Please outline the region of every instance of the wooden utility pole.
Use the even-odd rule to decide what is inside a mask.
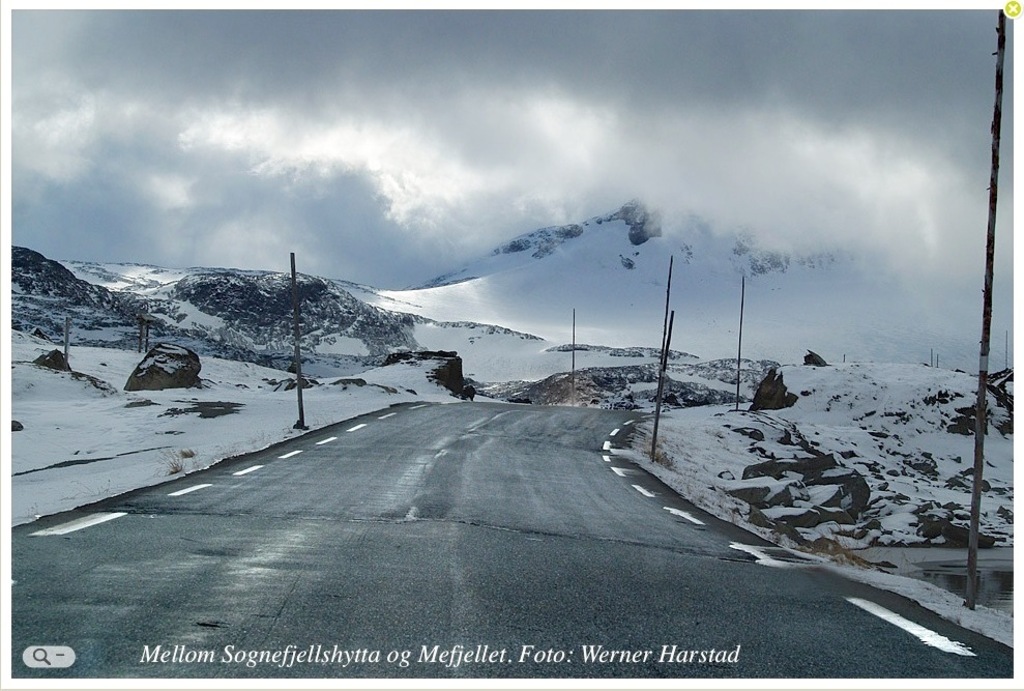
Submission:
[[[674,309],[670,315],[666,331],[665,347],[662,356],[660,364],[659,383],[656,405],[654,424],[652,436],[652,446],[651,457],[653,461],[657,462],[657,440],[663,396],[663,388],[668,356],[668,351],[670,347],[674,318]]]
[[[573,307],[572,314],[572,346],[571,355],[571,405],[576,406],[577,402],[576,388],[575,369],[576,335],[576,311]]]
[[[739,411],[740,395],[741,356],[742,350],[742,341],[743,319],[745,295],[745,276],[741,276],[741,299],[739,325],[737,364],[737,374],[735,410]]]
[[[656,460],[657,439],[666,365],[668,357],[668,353],[670,313],[669,313],[671,289],[671,284],[674,256],[673,254],[670,258],[666,292],[665,313],[663,328],[663,334],[659,364],[658,386],[656,396],[656,407],[654,425],[652,436],[651,459]]]
[[[994,114],[991,128],[992,136],[991,164],[986,252],[986,268],[983,295],[983,312],[976,408],[974,468],[968,552],[966,597],[965,604],[970,610],[975,608],[977,592],[977,555],[979,535],[980,511],[984,465],[984,441],[987,428],[987,393],[991,328],[996,211],[997,201],[1004,57],[1005,51],[1005,14],[1001,10],[998,15]]]
[[[64,359],[65,365],[70,371],[69,355],[70,333],[70,317],[66,315],[65,320],[63,337]]]
[[[295,253],[290,253],[291,265],[291,285],[293,309],[294,365],[296,377],[296,385],[298,409],[298,420],[292,428],[296,429],[308,429],[304,421],[304,412],[302,391],[303,387],[303,382],[301,366],[300,339],[300,311],[295,258]]]

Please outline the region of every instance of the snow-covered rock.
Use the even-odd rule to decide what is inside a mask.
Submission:
[[[659,448],[670,459],[684,494],[722,516],[767,527],[799,543],[827,539],[849,548],[890,545],[960,545],[969,519],[973,473],[974,437],[964,433],[966,421],[973,425],[976,376],[919,365],[853,363],[827,367],[787,366],[778,370],[797,399],[790,408],[767,411],[737,411],[711,408],[673,411],[661,420]],[[1001,395],[989,397],[988,432],[986,436],[981,531],[988,539],[982,544],[1010,545],[1013,541],[1013,470],[1012,387],[1006,388],[1010,373],[993,376]]]
[[[157,390],[200,387],[201,383],[199,376],[202,366],[199,356],[193,351],[178,345],[167,343],[158,343],[148,351],[146,355],[129,376],[124,387],[125,391]]]

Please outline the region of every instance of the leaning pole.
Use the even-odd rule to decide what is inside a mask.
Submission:
[[[977,558],[983,473],[984,469],[984,443],[987,426],[987,393],[991,328],[996,211],[997,199],[1003,80],[1003,70],[1005,47],[1005,14],[1000,10],[997,27],[997,40],[994,114],[991,127],[992,139],[986,255],[986,270],[984,279],[982,333],[980,349],[977,399],[976,404],[974,466],[968,553],[966,595],[965,606],[973,610],[976,604],[977,588]]]

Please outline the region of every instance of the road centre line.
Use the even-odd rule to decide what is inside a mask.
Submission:
[[[645,496],[651,498],[655,497],[656,495],[648,490],[639,485],[634,485],[631,486]]]
[[[255,465],[250,467],[243,470],[239,471],[233,473],[234,476],[240,476],[245,475],[249,473],[264,467],[263,465]]]
[[[611,451],[611,442],[609,441],[605,441],[602,447],[603,452],[604,451]]]
[[[688,512],[670,507],[662,507],[667,511],[673,514],[681,517],[697,525],[706,525],[704,522],[698,519]]]
[[[295,456],[302,453],[304,451],[300,449],[301,450],[296,450],[283,455],[278,457],[280,459],[287,459]]]
[[[414,406],[410,407],[410,410],[413,410],[426,407],[428,405],[426,404],[421,404]]]
[[[127,515],[126,512],[115,512],[113,513],[99,513],[77,519],[64,524],[41,530],[31,533],[32,536],[43,536],[62,535],[95,525],[105,522]]]
[[[396,415],[398,413],[392,412],[378,417],[377,419],[380,420],[386,419]]]
[[[623,423],[623,426],[626,426],[631,425],[636,421],[631,419]]]
[[[621,428],[616,428],[608,435],[613,437],[615,436],[619,433],[620,429]]]
[[[613,461],[612,460],[611,456],[605,455],[602,456],[602,457],[605,462],[611,463]]]
[[[338,439],[338,437],[334,436],[332,436],[327,438],[320,441],[316,442],[316,445],[323,445]]]
[[[212,483],[204,483],[170,493],[166,496],[179,496],[207,487],[212,486]]]
[[[615,467],[611,467],[611,470],[621,477],[626,477],[627,473],[627,470],[622,468]]]
[[[954,641],[926,628],[872,602],[858,598],[847,597],[846,600],[852,604],[912,634],[925,644],[945,652],[962,656],[977,656],[974,652],[964,644]]]
[[[366,423],[362,423],[346,430],[346,432],[353,432],[363,428],[367,426],[367,424]]]

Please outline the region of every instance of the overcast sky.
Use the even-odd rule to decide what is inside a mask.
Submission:
[[[723,233],[745,228],[767,246],[839,248],[885,255],[887,268],[902,271],[936,290],[953,285],[980,291],[987,206],[998,3],[972,3],[974,11],[894,12],[797,11],[323,12],[13,11],[12,108],[12,241],[55,258],[288,270],[288,252],[296,251],[301,271],[388,287],[417,284],[522,232],[610,212],[634,197],[661,211],[669,234],[695,214]],[[1012,265],[1012,25],[1011,21],[1003,127],[999,255],[1006,282]]]

